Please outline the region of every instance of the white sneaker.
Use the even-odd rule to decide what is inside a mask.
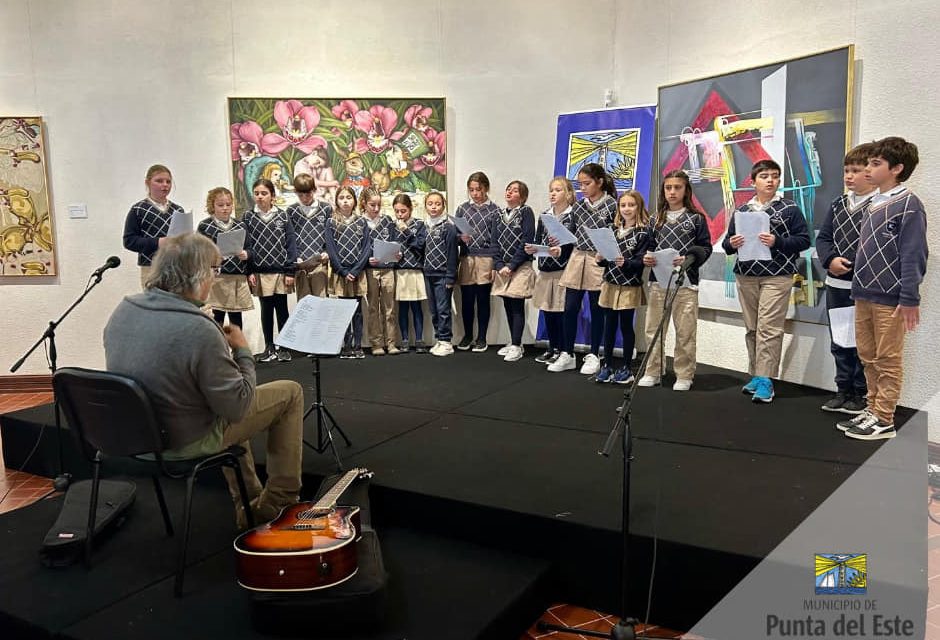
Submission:
[[[588,354],[584,359],[580,372],[581,374],[590,375],[596,375],[600,369],[601,364],[600,359],[597,355],[592,354]]]
[[[552,372],[560,372],[574,369],[577,367],[576,356],[570,355],[566,352],[561,352],[554,362],[550,363],[547,367],[547,371]]]
[[[504,361],[509,362],[514,362],[519,360],[523,358],[524,354],[524,349],[522,346],[518,346],[510,345],[508,351],[504,357]]]
[[[449,342],[443,341],[439,341],[431,351],[433,355],[442,357],[451,355],[454,353],[454,349],[453,345]]]
[[[648,375],[643,375],[640,379],[637,384],[641,387],[652,387],[658,385],[660,381],[660,377]]]
[[[513,345],[511,344],[506,344],[505,346],[501,348],[497,351],[497,355],[502,356],[506,356],[510,351]]]
[[[692,385],[692,380],[682,379],[677,379],[673,386],[673,391],[689,391]]]

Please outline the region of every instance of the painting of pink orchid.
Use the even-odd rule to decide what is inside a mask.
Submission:
[[[244,211],[251,207],[250,186],[261,177],[276,171],[284,188],[279,190],[279,207],[297,202],[291,185],[296,173],[307,173],[324,186],[317,190],[317,196],[327,200],[339,185],[348,185],[358,190],[367,184],[378,186],[389,196],[401,192],[419,195],[432,191],[446,192],[447,155],[446,106],[444,98],[228,98],[230,154],[237,211]]]

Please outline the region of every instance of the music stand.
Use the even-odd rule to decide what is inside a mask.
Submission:
[[[304,445],[322,455],[327,449],[331,450],[339,472],[344,470],[342,463],[336,448],[332,432],[336,430],[345,442],[347,447],[352,445],[350,440],[326,405],[322,398],[321,381],[321,367],[320,362],[321,354],[310,354],[313,364],[313,375],[315,379],[315,398],[303,415],[302,422],[305,423],[310,414],[316,412],[316,418],[317,428],[316,445],[303,438]]]

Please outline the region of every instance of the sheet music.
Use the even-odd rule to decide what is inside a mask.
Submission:
[[[666,248],[651,253],[656,259],[656,265],[651,268],[656,278],[656,282],[664,288],[670,280],[670,276],[674,268],[673,261],[679,254],[678,250],[671,248]]]
[[[855,306],[849,306],[847,307],[829,309],[829,315],[830,327],[832,334],[832,341],[839,346],[846,348],[856,348],[855,325]]]
[[[246,234],[244,227],[230,231],[219,233],[216,240],[216,243],[222,257],[227,257],[236,255],[244,249]]]
[[[540,218],[548,236],[554,237],[558,241],[559,245],[573,244],[577,240],[576,236],[567,229],[553,214],[541,213]]]
[[[551,257],[551,254],[549,253],[550,247],[547,245],[532,244],[531,246],[535,249],[534,257],[539,258],[547,257]]]
[[[192,233],[194,229],[193,222],[193,213],[190,211],[184,211],[174,210],[166,237],[172,237]]]
[[[459,232],[460,235],[474,235],[473,229],[468,219],[463,217],[455,217],[457,216],[451,218]]]
[[[608,227],[593,229],[586,229],[588,235],[597,252],[606,260],[612,262],[618,257],[622,255],[612,229]]]
[[[763,211],[735,211],[735,233],[745,237],[745,243],[737,249],[738,260],[742,261],[765,260],[771,260],[770,248],[762,244],[757,236],[761,233],[769,233],[770,223],[768,214]]]
[[[275,341],[276,345],[305,353],[321,355],[334,355],[339,353],[347,329],[359,302],[354,299],[324,298],[308,295],[298,302]]]
[[[380,239],[373,240],[373,256],[379,263],[393,263],[398,262],[399,258],[398,254],[402,252],[402,248],[400,244],[396,242],[390,242]]]

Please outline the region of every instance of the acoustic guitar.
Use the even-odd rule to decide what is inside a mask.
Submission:
[[[336,506],[337,499],[355,480],[371,477],[373,473],[358,467],[349,471],[316,503],[300,503],[283,509],[275,520],[238,536],[235,541],[237,581],[245,588],[258,591],[306,591],[329,588],[349,579],[358,572],[356,542],[360,535],[359,507],[355,506]]]

